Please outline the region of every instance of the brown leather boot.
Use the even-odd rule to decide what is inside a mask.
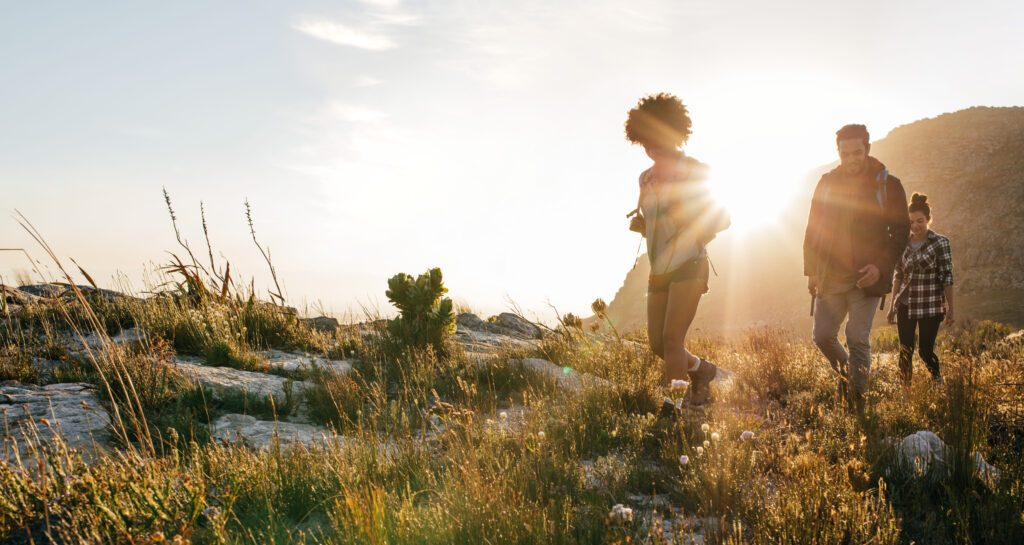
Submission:
[[[709,361],[702,359],[699,367],[695,370],[688,373],[691,380],[690,391],[690,404],[694,406],[704,405],[711,402],[710,384],[716,376],[717,372],[717,367]]]

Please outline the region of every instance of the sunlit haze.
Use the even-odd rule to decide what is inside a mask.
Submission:
[[[486,315],[516,305],[546,319],[552,310],[585,314],[595,297],[611,298],[636,258],[638,235],[627,231],[626,213],[636,205],[638,173],[649,165],[642,148],[628,146],[621,129],[627,111],[642,95],[665,90],[683,98],[694,120],[687,153],[710,165],[716,193],[733,213],[733,234],[757,243],[759,234],[779,219],[811,169],[835,160],[834,131],[847,122],[865,123],[876,140],[898,125],[975,105],[1014,105],[1024,99],[1024,75],[1016,59],[1024,48],[1024,4],[1008,2],[715,2],[711,1],[515,2],[366,0],[358,2],[218,2],[118,3],[54,2],[7,3],[0,18],[0,170],[6,214],[0,223],[0,248],[26,248],[39,259],[43,253],[10,216],[16,208],[32,221],[61,256],[73,257],[104,285],[120,270],[140,290],[145,269],[165,263],[176,244],[161,190],[170,192],[184,237],[205,255],[198,205],[204,203],[214,252],[265,291],[270,278],[245,224],[243,201],[252,203],[257,236],[270,250],[292,305],[318,304],[338,315],[368,307],[391,312],[384,295],[388,276],[441,266],[452,297]],[[30,266],[22,254],[0,252],[0,272],[7,283]]]

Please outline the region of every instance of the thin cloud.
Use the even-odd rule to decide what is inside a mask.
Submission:
[[[359,0],[361,3],[379,8],[388,9],[396,9],[400,4],[400,0]]]
[[[335,44],[373,51],[383,51],[395,49],[399,45],[391,37],[385,34],[368,29],[356,28],[322,18],[316,19],[304,19],[293,24],[292,28],[307,35]]]
[[[339,120],[353,122],[364,122],[377,121],[385,118],[387,116],[382,112],[358,105],[353,105],[338,101],[332,101],[328,106],[327,110],[330,115]]]
[[[418,16],[413,15],[395,11],[397,12],[379,13],[375,13],[372,15],[376,21],[382,24],[401,26],[409,26],[417,24],[419,20]]]
[[[367,75],[362,75],[355,78],[352,84],[357,87],[370,87],[382,84],[383,80]]]

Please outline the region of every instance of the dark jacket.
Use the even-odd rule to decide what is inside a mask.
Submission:
[[[804,274],[822,276],[832,265],[832,252],[839,229],[840,216],[845,213],[851,214],[850,229],[852,261],[856,270],[873,263],[879,270],[879,281],[863,289],[869,294],[878,296],[891,292],[894,266],[902,254],[909,236],[909,220],[905,191],[899,179],[889,174],[884,165],[872,157],[868,157],[865,171],[855,180],[849,180],[839,167],[822,176],[814,191],[804,241]],[[853,182],[852,191],[844,192],[838,185]]]

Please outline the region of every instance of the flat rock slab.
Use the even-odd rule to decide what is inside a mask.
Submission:
[[[540,328],[535,324],[513,313],[502,313],[485,321],[471,313],[462,313],[457,316],[456,320],[457,328],[462,329],[486,332],[525,339],[541,339],[543,334]]]
[[[110,438],[109,429],[110,419],[91,385],[80,383],[68,383],[39,386],[8,383],[0,387],[0,410],[5,420],[3,435],[5,451],[8,457],[12,456],[15,448],[24,453],[26,434],[38,433],[40,439],[47,442],[59,432],[68,445],[87,454],[96,452],[94,447],[106,445]],[[30,430],[34,425],[36,432]]]
[[[16,288],[21,291],[37,297],[46,298],[55,298],[60,296],[67,291],[67,287],[61,285],[51,284],[36,284],[32,285],[27,285]]]
[[[588,386],[607,386],[611,384],[606,380],[586,373],[582,373],[569,368],[559,366],[549,361],[538,358],[527,358],[520,360],[512,360],[511,364],[516,362],[524,368],[544,376],[556,382],[558,386],[566,390],[579,391]]]
[[[342,374],[348,374],[352,369],[352,364],[346,360],[332,360],[316,356],[286,352],[278,350],[267,350],[259,353],[266,361],[272,367],[289,372],[319,368]]]
[[[284,400],[287,382],[291,382],[292,394],[297,395],[306,389],[307,385],[304,381],[292,381],[281,376],[240,370],[232,368],[207,366],[184,360],[180,357],[175,357],[174,362],[177,368],[196,381],[202,386],[212,389],[216,393],[220,393],[232,391],[243,392],[258,396],[272,395],[278,400]]]
[[[21,305],[25,305],[39,303],[43,298],[24,290],[10,286],[0,284],[0,295],[6,304]]]
[[[309,424],[257,420],[252,416],[237,414],[227,414],[216,419],[211,426],[211,435],[217,440],[229,442],[240,442],[250,448],[262,450],[272,446],[276,437],[281,447],[300,445],[308,447],[343,440],[342,438],[327,428]]]
[[[523,339],[491,332],[482,331],[459,327],[455,335],[455,340],[463,346],[467,352],[490,352],[505,348],[528,349],[536,348],[540,345],[540,341],[535,339]]]
[[[67,349],[69,353],[83,357],[88,350],[97,351],[104,348],[106,340],[95,332],[92,332],[84,336],[79,336],[73,333],[65,333],[61,334],[60,341]],[[145,343],[148,339],[144,332],[136,327],[123,330],[117,334],[109,337],[110,342],[116,345],[127,345],[135,343]]]

